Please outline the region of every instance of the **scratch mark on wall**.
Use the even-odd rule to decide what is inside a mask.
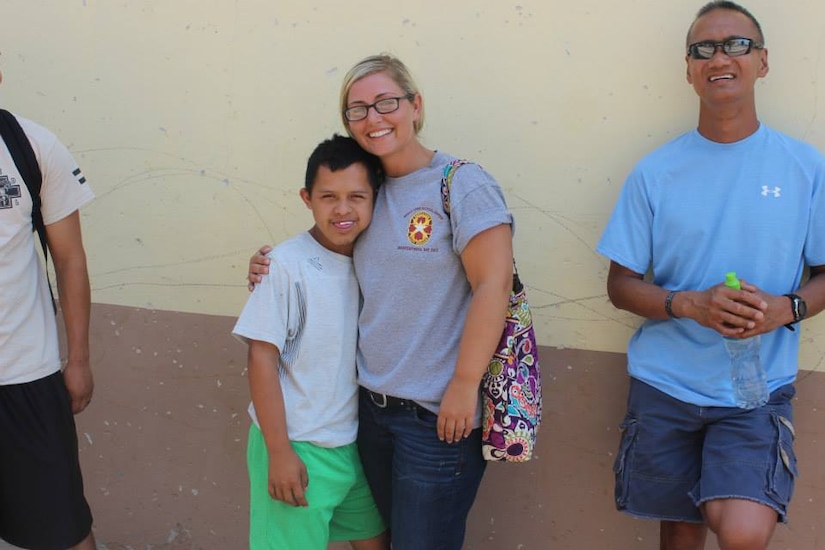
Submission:
[[[814,95],[813,93],[814,103],[812,111],[812,116],[804,135],[806,138],[810,135],[812,127],[814,127],[818,117],[818,105],[819,91],[818,93],[819,71],[823,64],[822,51],[823,53],[823,42],[825,42],[825,36],[820,35],[816,68],[816,73],[812,82],[814,89]]]

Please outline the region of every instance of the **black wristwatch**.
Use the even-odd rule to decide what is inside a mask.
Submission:
[[[803,320],[807,314],[807,304],[801,297],[793,293],[783,294],[790,299],[793,317],[793,321],[785,326],[787,328],[793,331],[794,329],[793,325]]]

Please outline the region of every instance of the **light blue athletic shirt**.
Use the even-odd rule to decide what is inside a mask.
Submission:
[[[703,290],[723,281],[726,272],[735,271],[739,277],[774,295],[796,291],[806,265],[825,265],[825,158],[812,147],[763,125],[754,134],[739,142],[723,144],[706,140],[694,129],[656,150],[641,161],[627,179],[596,251],[636,273],[647,273],[650,267],[655,285],[674,290]],[[720,334],[691,320],[646,320],[631,338],[628,347],[628,374],[680,400],[702,406],[734,406],[728,358]],[[796,379],[799,335],[782,327],[762,336],[761,359],[767,370],[770,391]]]
[[[430,165],[403,177],[387,179],[378,192],[372,222],[356,242],[354,264],[363,298],[363,305],[359,321],[358,368],[359,384],[371,390],[416,401],[433,412],[437,412],[445,389],[455,370],[459,342],[471,296],[470,287],[459,255],[473,238],[481,232],[501,224],[512,224],[500,186],[488,173],[475,164],[464,165],[455,172],[451,187],[451,217],[444,213],[440,190],[443,169],[453,157],[439,152],[434,155]]]

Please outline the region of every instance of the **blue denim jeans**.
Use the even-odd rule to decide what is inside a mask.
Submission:
[[[458,443],[448,444],[439,440],[436,431],[436,415],[414,404],[401,408],[380,408],[361,390],[359,410],[358,447],[365,473],[380,513],[390,529],[393,550],[460,550],[465,536],[466,519],[471,508],[486,467],[481,452],[481,429],[474,430],[470,437]]]

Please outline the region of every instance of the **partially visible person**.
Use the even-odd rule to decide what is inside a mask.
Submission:
[[[467,164],[456,170],[451,187],[451,216],[444,213],[441,194],[442,173],[454,157],[428,148],[417,138],[424,121],[424,101],[405,64],[391,55],[376,55],[361,60],[345,76],[340,97],[342,123],[350,135],[367,151],[379,157],[387,178],[378,193],[372,223],[357,241],[354,254],[355,268],[364,302],[359,320],[358,372],[361,389],[358,442],[362,463],[380,512],[389,525],[393,550],[459,550],[463,544],[467,519],[486,467],[481,452],[480,382],[502,333],[512,281],[512,219],[497,181],[477,165]],[[267,270],[267,260],[259,253],[251,258],[249,280],[254,285]]]
[[[278,245],[267,256],[271,269],[251,295],[234,328],[234,334],[249,345],[248,364],[252,417],[247,454],[250,483],[250,548],[276,550],[326,550],[330,541],[349,541],[355,550],[383,550],[389,547],[386,530],[367,485],[355,445],[358,421],[358,385],[356,379],[356,346],[358,325],[359,293],[352,260],[354,241],[370,223],[375,193],[381,180],[379,160],[361,149],[352,138],[337,136],[318,145],[307,162],[305,186],[299,193],[316,220],[312,228]]]
[[[606,289],[615,306],[647,318],[628,343],[628,368],[631,379],[627,414],[616,464],[616,508],[632,515],[659,520],[661,549],[703,549],[709,527],[723,550],[767,548],[778,521],[785,521],[798,469],[793,447],[792,402],[798,368],[799,322],[825,309],[825,158],[812,147],[764,125],[756,116],[755,82],[768,74],[768,54],[761,26],[747,9],[730,1],[712,1],[700,9],[687,34],[686,77],[699,97],[699,127],[664,145],[643,159],[629,176],[597,249],[611,260]],[[766,369],[770,395],[767,404],[750,409],[737,407],[724,338],[741,339],[761,334],[761,361]],[[743,278],[742,290],[727,288],[722,282],[730,270]]]
[[[43,266],[38,257],[32,221],[33,201],[4,141],[0,151],[0,334],[0,524],[0,538],[16,546],[34,550],[93,550],[92,515],[84,494],[73,414],[81,413],[92,400],[93,381],[89,352],[90,288],[78,209],[93,199],[92,192],[70,153],[51,132],[29,120],[17,118],[33,149],[42,174],[41,205],[49,252],[53,262],[68,348],[65,366],[61,362],[55,313]]]

